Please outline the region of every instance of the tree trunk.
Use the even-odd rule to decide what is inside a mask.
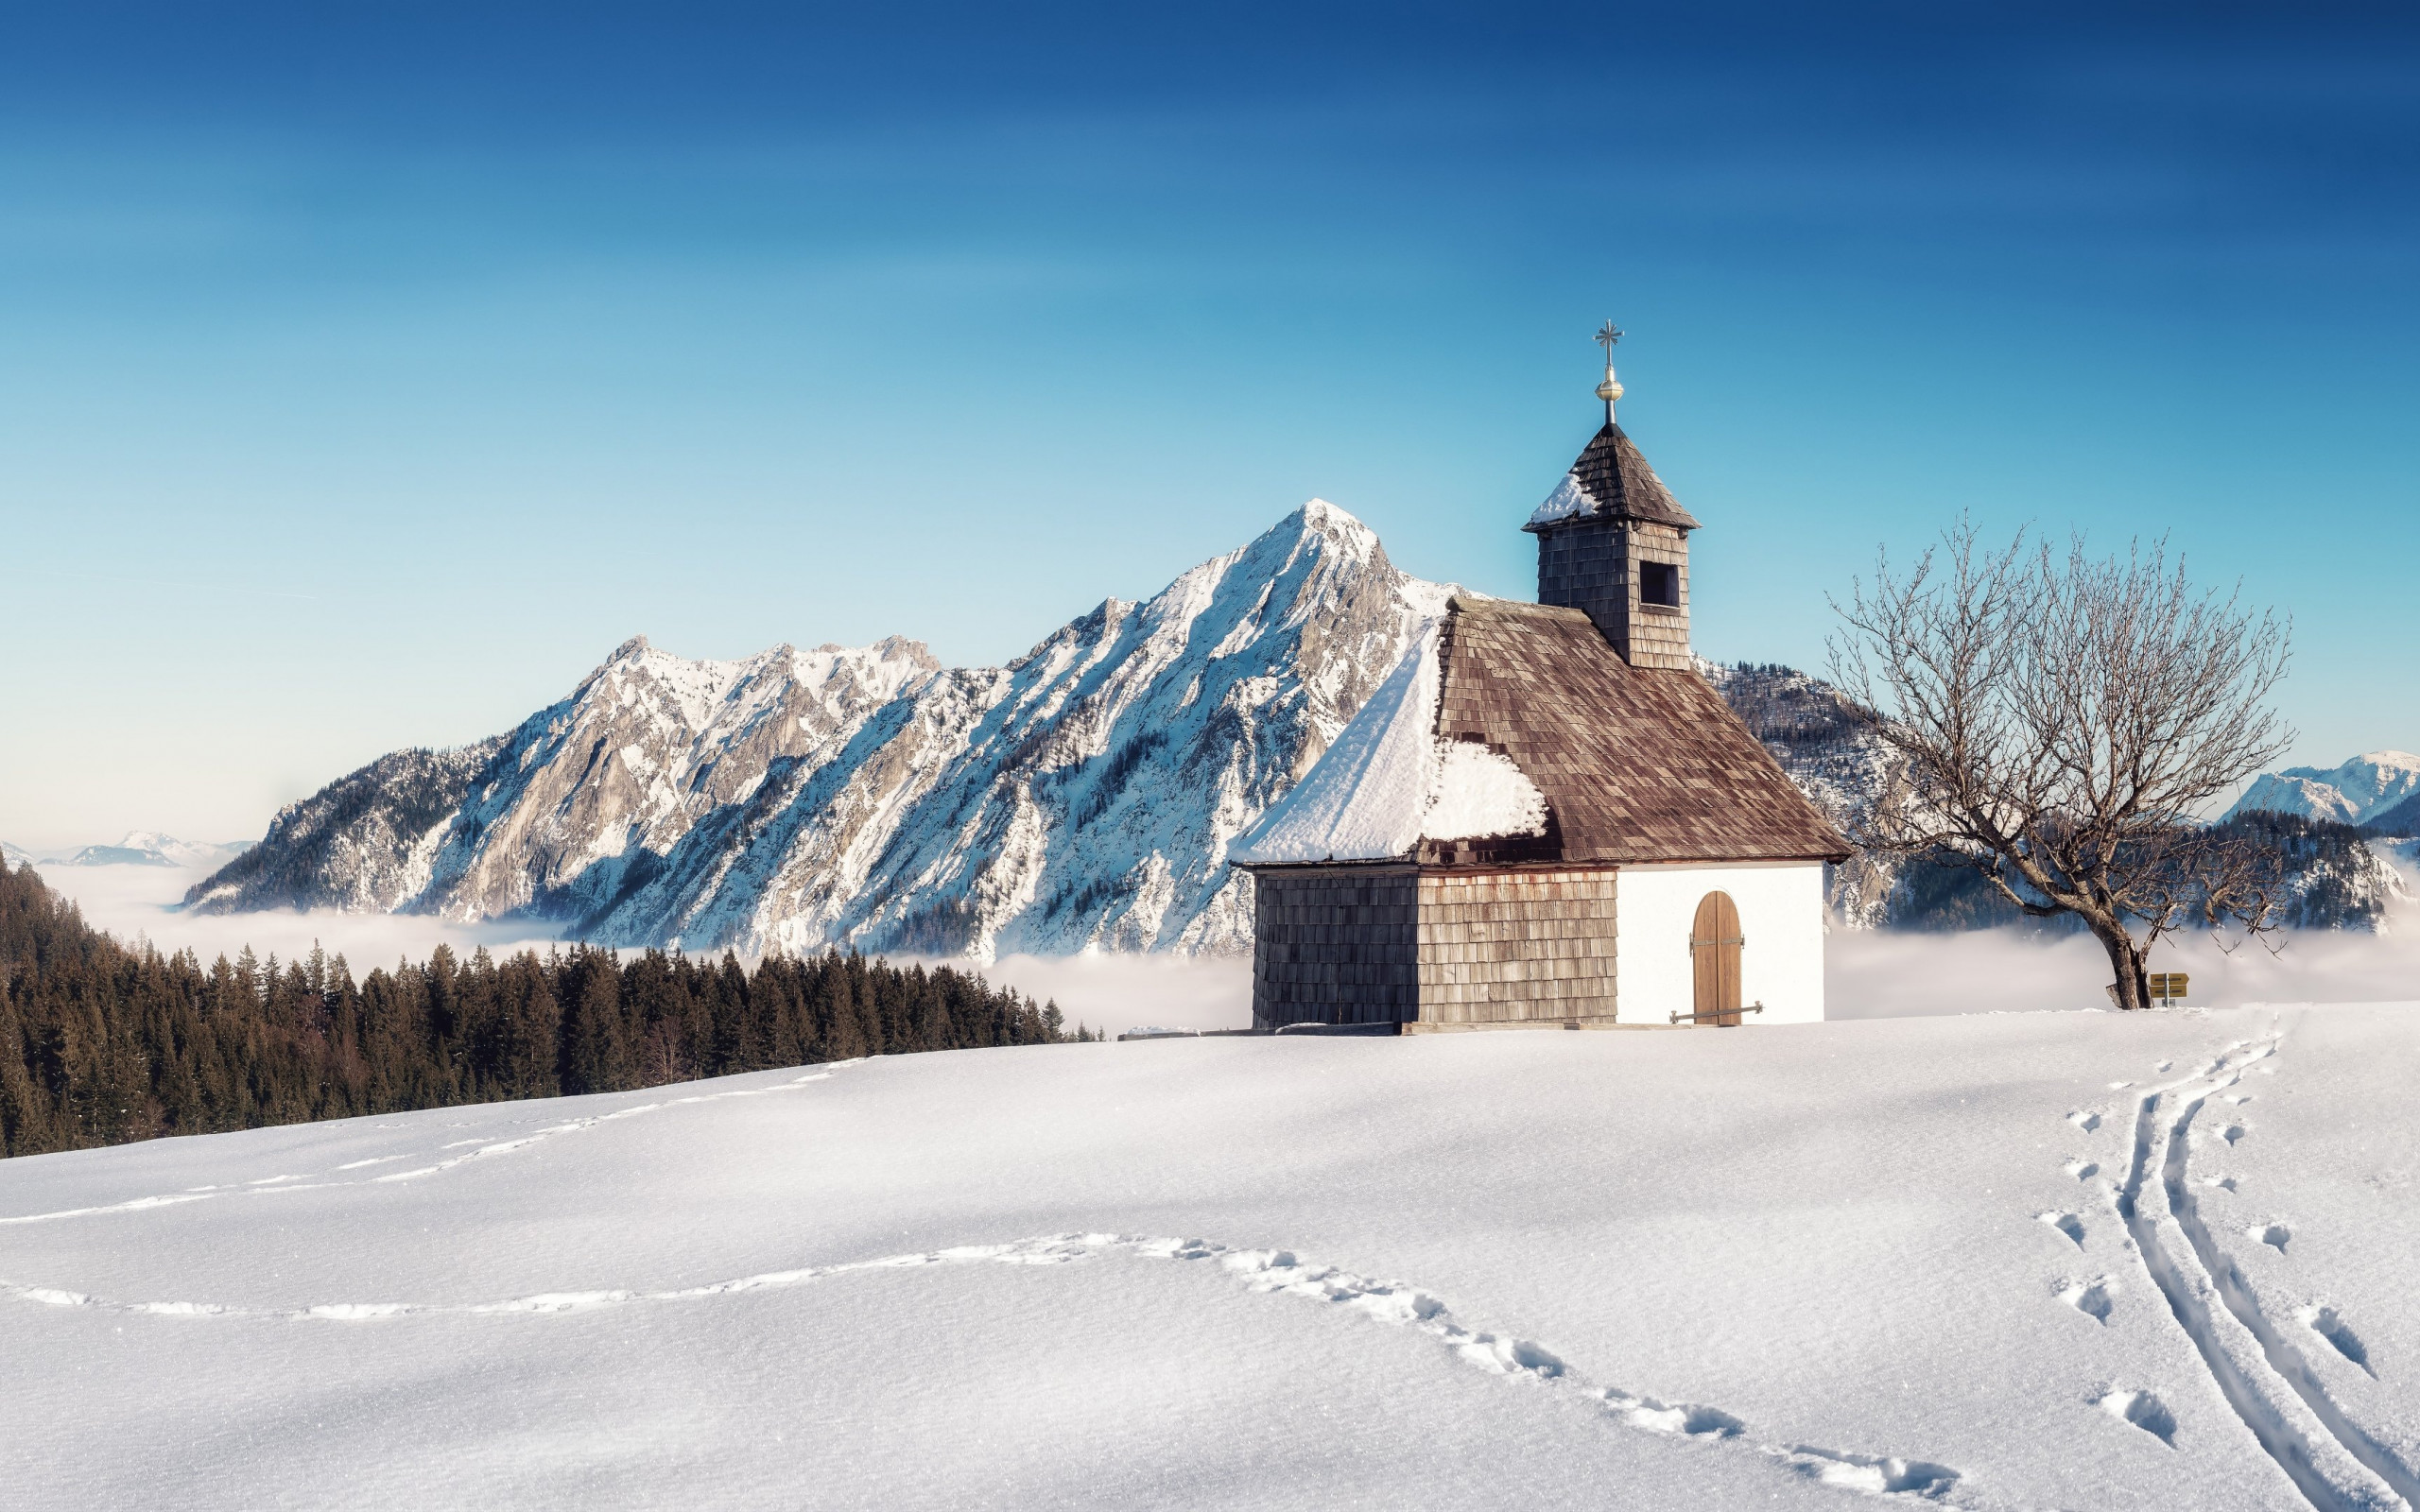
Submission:
[[[2144,953],[2122,924],[2086,919],[2092,933],[2102,944],[2111,961],[2114,974],[2113,992],[2118,1007],[2126,1011],[2149,1006],[2148,980],[2144,969]]]

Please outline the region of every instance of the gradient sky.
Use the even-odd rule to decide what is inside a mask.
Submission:
[[[879,8],[11,6],[0,79],[0,837],[48,847],[148,827],[210,839],[257,836],[275,808],[391,747],[476,739],[559,697],[629,634],[695,657],[907,633],[953,662],[998,662],[1106,595],[1142,596],[1319,494],[1361,516],[1409,571],[1529,597],[1532,542],[1516,528],[1594,428],[1595,324],[1622,323],[1623,422],[1705,529],[1695,541],[1695,630],[1706,655],[1819,664],[1833,593],[1882,545],[1917,548],[1958,510],[2116,544],[2165,531],[2204,577],[2291,612],[2298,655],[2283,701],[2309,762],[2420,742],[2410,597],[2420,497],[2420,27],[2409,9],[2233,7]]]

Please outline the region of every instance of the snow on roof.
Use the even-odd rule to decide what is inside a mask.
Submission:
[[[1541,835],[1546,833],[1547,811],[1546,797],[1511,758],[1478,742],[1438,739],[1433,745],[1439,762],[1422,831],[1424,839],[1447,840]]]
[[[1248,863],[1305,863],[1341,859],[1374,859],[1405,855],[1417,844],[1439,690],[1438,628],[1433,624],[1344,729],[1308,774],[1230,849],[1229,859]]]
[[[1512,760],[1477,743],[1440,740],[1434,732],[1440,692],[1439,626],[1433,624],[1340,735],[1308,775],[1230,849],[1230,860],[1251,865],[1389,859],[1409,856],[1423,840],[1544,834],[1547,802]]]
[[[1581,484],[1576,472],[1567,472],[1559,485],[1536,509],[1528,524],[1533,527],[1585,514],[1595,508],[1595,502]]]

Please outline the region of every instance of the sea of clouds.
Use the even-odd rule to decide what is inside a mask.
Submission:
[[[1827,1016],[1851,1019],[1944,1014],[2107,1009],[2109,967],[2098,945],[2083,935],[2043,938],[2009,929],[1954,934],[1833,932],[1827,946]],[[250,948],[288,960],[318,947],[344,955],[357,976],[377,966],[424,957],[441,942],[466,955],[480,945],[497,953],[555,948],[562,941],[527,921],[471,924],[426,917],[289,911],[230,916],[182,914],[174,905],[202,874],[199,868],[111,866],[44,868],[45,881],[77,902],[88,920],[126,940],[147,939],[164,950],[192,949],[206,960]],[[2189,935],[2162,942],[2151,968],[2190,973],[2194,1006],[2232,1006],[2249,1003],[2394,1001],[2420,996],[2420,904],[2406,903],[2389,915],[2387,934],[2292,932],[2248,943]],[[1247,958],[1108,955],[1052,958],[1017,955],[984,970],[993,980],[1061,1006],[1068,1021],[1118,1032],[1144,1025],[1199,1029],[1237,1028],[1250,1023],[1251,969]]]

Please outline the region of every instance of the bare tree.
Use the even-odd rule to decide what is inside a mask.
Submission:
[[[1906,789],[1874,807],[1856,840],[1872,850],[1954,858],[2030,916],[2075,915],[2103,945],[2114,968],[2114,999],[2126,1009],[2149,1003],[2144,958],[2160,937],[2185,927],[2272,929],[2277,895],[2275,861],[2251,835],[2202,823],[2205,806],[2288,749],[2293,734],[2265,704],[2288,665],[2290,626],[2239,606],[2239,593],[2196,592],[2162,541],[2107,560],[2089,558],[2080,538],[2061,556],[2020,532],[2005,550],[1979,550],[1974,523],[1962,519],[1904,576],[1882,555],[1873,583],[1857,582],[1830,647],[1832,675],[1903,763]]]

